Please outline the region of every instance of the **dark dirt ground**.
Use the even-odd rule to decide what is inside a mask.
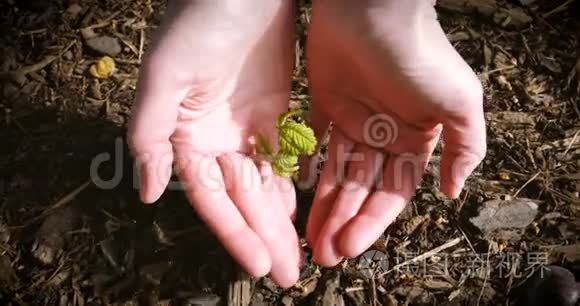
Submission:
[[[439,1],[440,18],[451,41],[479,75],[485,87],[489,142],[488,157],[470,180],[460,200],[450,202],[437,191],[437,153],[422,186],[409,208],[364,257],[347,261],[333,269],[321,269],[307,259],[299,285],[283,292],[268,279],[247,280],[196,217],[181,194],[168,192],[153,206],[142,206],[132,185],[131,162],[121,139],[132,102],[141,56],[148,46],[147,38],[159,22],[166,4],[156,0],[70,0],[66,1],[0,0],[0,248],[0,305],[247,305],[315,305],[510,305],[521,291],[533,294],[538,290],[524,291],[516,289],[534,272],[549,264],[561,265],[578,274],[580,257],[580,45],[580,1],[537,1],[525,7],[521,2],[449,0]],[[533,199],[537,204],[537,215],[520,229],[483,235],[465,221],[467,207],[478,207],[489,200],[500,199],[509,204],[513,198]],[[89,67],[102,56],[87,49],[84,36],[88,30],[119,39],[122,51],[113,57],[118,68],[110,78],[97,80],[88,73]],[[309,20],[309,3],[302,3],[296,25],[300,33],[292,105],[307,105],[309,100],[303,58],[305,28]],[[121,184],[104,191],[89,180],[90,167],[95,158],[107,159],[98,170],[104,180],[122,174]],[[301,231],[312,192],[299,193],[301,209],[298,226]],[[521,212],[506,210],[508,222]]]

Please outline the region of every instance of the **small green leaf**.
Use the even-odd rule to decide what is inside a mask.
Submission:
[[[312,155],[315,151],[317,143],[313,130],[306,125],[303,116],[303,109],[294,109],[279,115],[277,121],[276,127],[278,130],[278,141],[280,149],[275,153],[269,141],[265,136],[258,134],[256,143],[258,154],[264,155],[271,162],[274,173],[279,176],[286,177],[294,177],[299,169],[298,162],[299,155]]]
[[[289,177],[293,175],[299,169],[298,162],[298,156],[283,154],[278,153],[273,159],[272,164],[272,168],[275,174],[285,177]]]
[[[304,154],[309,155],[313,154],[316,148],[317,143],[312,129],[302,123],[292,122],[287,122],[279,128],[279,143],[281,151],[287,154],[299,156]]]
[[[302,116],[303,112],[303,110],[299,109],[296,109],[283,113],[278,116],[277,125],[278,128],[280,128],[286,124],[293,116]],[[295,121],[297,120],[292,120]]]

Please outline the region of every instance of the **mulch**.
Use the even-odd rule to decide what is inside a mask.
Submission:
[[[564,267],[580,280],[580,1],[439,0],[437,8],[441,22],[451,42],[481,78],[485,91],[485,108],[488,127],[488,156],[468,182],[460,200],[448,200],[437,190],[439,151],[435,155],[422,184],[411,204],[368,252],[358,258],[346,260],[333,269],[324,269],[311,262],[308,247],[303,243],[307,255],[299,283],[288,291],[278,288],[269,278],[250,279],[237,267],[178,192],[168,190],[156,204],[145,206],[139,203],[130,158],[123,137],[133,98],[141,59],[166,7],[165,1],[149,0],[24,1],[0,0],[0,235],[0,305],[503,305],[511,305],[527,296],[538,303],[544,291],[537,273],[550,273],[548,265]],[[308,107],[309,98],[304,67],[304,47],[310,15],[310,2],[301,0],[296,23],[299,36],[296,50],[300,60],[296,64],[290,106]],[[89,70],[105,55],[113,58],[116,68],[111,76],[97,79]],[[509,221],[501,230],[478,227],[474,218],[486,218],[489,209]],[[298,194],[300,209],[297,226],[301,235],[313,191],[305,191]],[[521,217],[523,206],[530,220]]]

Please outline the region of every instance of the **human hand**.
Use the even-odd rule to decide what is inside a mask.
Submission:
[[[156,202],[169,183],[172,163],[176,164],[176,170],[192,206],[229,252],[251,275],[258,277],[270,273],[275,282],[284,287],[292,286],[298,278],[301,253],[291,218],[295,209],[295,196],[292,182],[275,176],[267,163],[257,162],[250,158],[253,148],[252,136],[259,133],[273,140],[277,139],[275,124],[278,114],[287,111],[290,91],[293,56],[293,1],[230,0],[208,1],[177,0],[171,2],[156,39],[142,66],[136,98],[128,133],[129,143],[133,154],[140,165],[142,201],[148,203]]]
[[[440,168],[440,189],[451,198],[457,198],[466,179],[486,154],[486,134],[482,102],[482,89],[477,77],[448,41],[436,18],[435,1],[419,0],[400,1],[396,0],[367,1],[347,0],[321,0],[314,2],[311,28],[309,32],[307,53],[309,82],[313,100],[311,123],[320,138],[331,120],[334,124],[328,149],[328,158],[322,171],[307,226],[307,240],[313,249],[315,262],[327,266],[334,266],[344,257],[355,257],[365,251],[397,217],[413,196],[441,134],[444,141],[443,153]]]

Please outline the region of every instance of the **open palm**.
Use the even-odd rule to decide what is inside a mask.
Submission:
[[[313,100],[312,123],[320,135],[330,121],[334,122],[326,163],[320,178],[308,223],[307,238],[314,250],[314,258],[318,263],[329,266],[335,265],[344,257],[357,256],[369,247],[396,218],[413,196],[432,153],[441,135],[445,141],[441,165],[441,190],[453,198],[457,197],[467,177],[484,157],[486,148],[481,85],[473,72],[449,43],[436,18],[433,1],[417,0],[402,1],[394,0],[380,1],[322,0],[314,2],[312,22],[308,43],[308,72]]]
[[[165,21],[159,30],[157,39],[143,64],[129,132],[129,141],[134,155],[141,164],[141,199],[148,203],[156,201],[169,183],[171,163],[175,163],[177,171],[191,204],[236,260],[253,276],[262,276],[271,272],[273,279],[283,286],[290,286],[297,280],[300,257],[298,239],[291,220],[295,205],[295,195],[290,181],[274,176],[268,164],[254,161],[250,156],[253,148],[252,137],[259,132],[272,140],[277,136],[275,126],[277,116],[287,110],[293,56],[292,31],[293,27],[292,10],[287,1],[251,1],[241,6],[235,1],[175,1],[170,3]]]

